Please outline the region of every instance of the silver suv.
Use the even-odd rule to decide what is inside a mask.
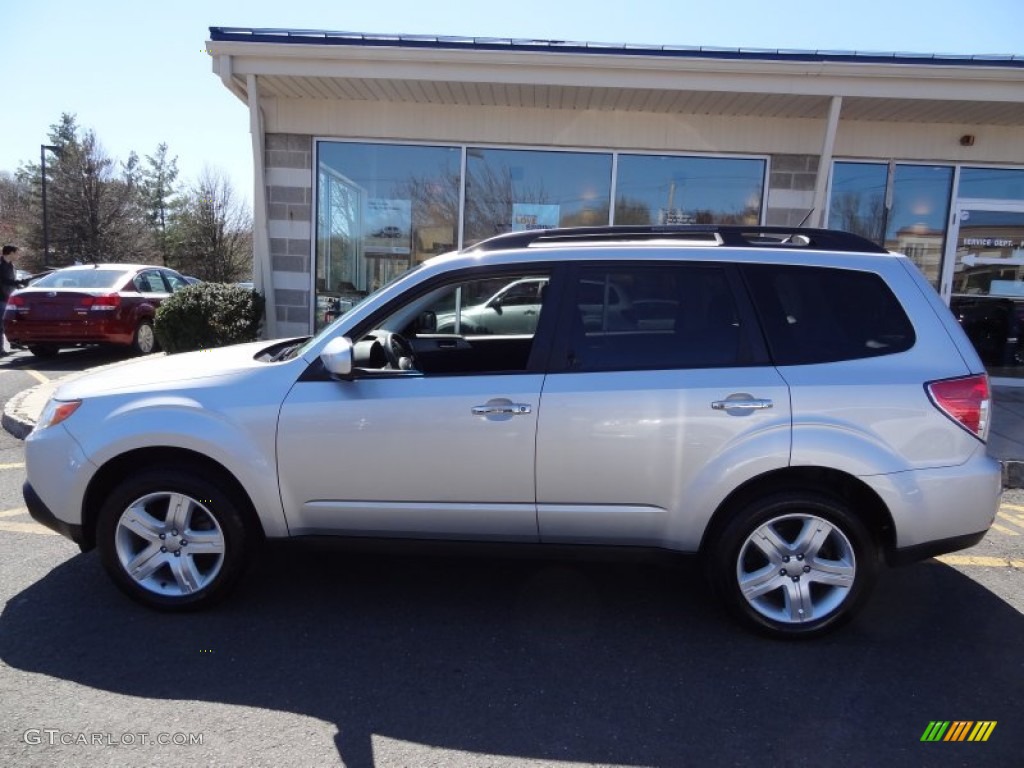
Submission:
[[[144,360],[68,382],[57,391],[27,442],[26,503],[36,519],[98,553],[111,577],[129,596],[158,609],[188,609],[213,603],[235,585],[263,539],[322,535],[628,546],[702,555],[711,584],[744,624],[779,637],[812,636],[844,623],[866,602],[880,562],[899,563],[968,547],[980,540],[994,520],[1000,491],[999,465],[985,454],[991,400],[983,366],[957,321],[911,262],[852,235],[829,231],[751,227],[642,228],[616,227],[512,233],[432,259],[374,293],[316,336]],[[479,307],[508,286],[533,286],[536,318],[513,333],[494,332],[479,321]],[[453,322],[465,308],[471,321]]]

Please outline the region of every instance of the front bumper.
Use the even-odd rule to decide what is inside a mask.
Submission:
[[[57,518],[41,499],[27,479],[23,484],[22,493],[30,515],[35,521],[75,542],[83,552],[93,548],[93,543],[87,540],[82,526],[68,523]]]

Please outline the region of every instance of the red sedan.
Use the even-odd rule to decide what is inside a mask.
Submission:
[[[172,293],[187,286],[188,282],[179,273],[167,268],[133,264],[98,264],[74,266],[57,270],[10,296],[3,316],[4,332],[10,343],[25,346],[36,356],[53,356],[63,347],[97,344],[111,344],[129,347],[139,354],[149,354],[157,346],[153,330],[153,320],[157,306]]]

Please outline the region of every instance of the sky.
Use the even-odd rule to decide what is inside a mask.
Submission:
[[[1024,0],[869,0],[818,2],[801,0],[637,0],[616,3],[534,0],[503,4],[466,0],[394,0],[367,3],[251,0],[177,0],[167,3],[112,0],[84,3],[79,0],[0,0],[0,92],[3,112],[0,118],[0,171],[14,172],[21,164],[39,161],[40,145],[48,142],[49,128],[64,112],[74,114],[80,127],[93,130],[107,154],[123,162],[132,150],[144,158],[164,142],[178,162],[181,182],[193,182],[205,168],[226,174],[243,200],[252,201],[252,152],[247,107],[221,84],[204,49],[211,26],[519,38],[587,42],[843,51],[1024,55]]]

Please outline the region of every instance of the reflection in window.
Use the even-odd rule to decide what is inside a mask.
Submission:
[[[608,223],[612,159],[611,153],[596,153],[468,148],[467,155],[464,247],[508,231],[556,227],[604,225]]]
[[[964,198],[1015,200],[1024,200],[1024,170],[989,168],[963,168],[960,174],[958,196]]]
[[[934,286],[938,287],[950,204],[953,170],[950,166],[894,164],[890,205],[886,208],[886,187],[889,176],[889,165],[877,163],[836,162],[833,167],[832,189],[829,214],[829,226],[861,235],[886,248],[906,254]]]
[[[829,227],[857,234],[881,245],[884,222],[884,203],[887,173],[887,166],[883,164],[867,163],[836,162],[833,167],[829,220]]]
[[[318,143],[318,173],[316,253],[317,328],[352,306],[357,300],[428,257],[455,248],[459,206],[461,152],[459,148],[336,142]]]
[[[690,224],[759,224],[766,162],[758,159],[656,156],[622,154],[619,158],[614,222],[618,224],[665,225]]]
[[[953,168],[948,166],[912,165],[896,165],[895,173],[892,208],[887,221],[885,248],[906,254],[912,260],[935,287],[939,285],[952,186]]]
[[[507,277],[467,281],[454,286],[439,296],[427,309],[434,315],[435,332],[467,336],[490,335],[532,335],[536,331],[548,277],[540,275],[519,277]]]
[[[722,267],[689,266],[641,266],[632,267],[591,268],[583,270],[574,288],[575,314],[569,340],[568,369],[575,371],[694,368],[730,366],[745,362],[741,349],[742,336],[738,310],[730,284]]]

